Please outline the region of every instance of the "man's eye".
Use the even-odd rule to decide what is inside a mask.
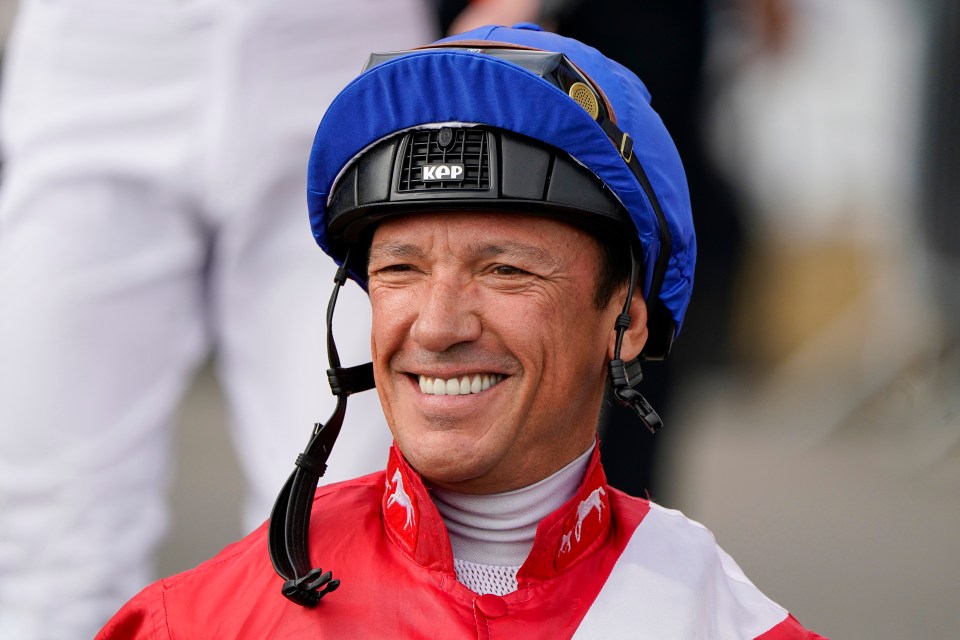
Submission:
[[[509,265],[497,265],[493,270],[494,274],[508,276],[526,274],[527,272],[523,270],[513,266]]]
[[[373,271],[379,273],[385,273],[406,272],[412,270],[412,266],[408,264],[393,264],[391,265],[386,265],[377,268]]]

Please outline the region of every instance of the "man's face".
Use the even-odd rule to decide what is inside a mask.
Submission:
[[[378,392],[391,430],[402,452],[415,469],[435,484],[461,492],[492,493],[527,486],[549,475],[586,450],[594,437],[618,304],[611,304],[603,311],[596,310],[592,297],[599,273],[599,246],[591,235],[562,222],[519,214],[444,213],[411,215],[383,222],[374,233],[369,262],[369,290],[373,311],[372,350]]]

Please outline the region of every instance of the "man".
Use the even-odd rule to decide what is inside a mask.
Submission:
[[[417,51],[374,56],[363,73],[335,99],[318,129],[309,170],[310,216],[318,243],[342,265],[337,287],[349,275],[368,290],[373,311],[372,373],[395,442],[384,472],[313,491],[345,414],[346,395],[369,386],[367,367],[343,368],[330,338],[330,380],[341,401],[331,420],[319,427],[278,500],[271,523],[195,570],[153,585],[130,602],[103,631],[101,637],[272,637],[817,638],[754,587],[704,528],[680,514],[618,492],[606,483],[596,447],[596,427],[605,381],[652,431],[660,419],[631,385],[640,377],[635,358],[666,356],[690,297],[695,249],[686,184],[678,156],[639,79],[591,48],[527,25],[481,28]],[[266,546],[283,585],[267,565]]]

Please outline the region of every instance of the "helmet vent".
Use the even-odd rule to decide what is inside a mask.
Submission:
[[[569,87],[568,95],[584,109],[595,121],[599,114],[599,104],[595,94],[584,82],[576,82]]]
[[[432,190],[486,190],[490,188],[489,160],[490,147],[487,137],[487,132],[481,129],[452,129],[454,136],[452,142],[445,138],[443,148],[440,144],[441,131],[452,131],[448,129],[415,130],[406,137],[398,187],[398,192],[411,192]],[[451,180],[424,180],[424,165],[458,164],[463,166],[463,175]]]

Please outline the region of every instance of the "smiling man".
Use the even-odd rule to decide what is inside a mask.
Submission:
[[[602,268],[602,253],[597,239],[568,223],[516,213],[446,213],[410,215],[381,223],[373,236],[368,269],[368,286],[375,317],[372,344],[378,391],[397,444],[405,459],[436,486],[470,494],[491,494],[523,488],[546,478],[589,449],[594,441],[606,367],[613,354],[618,306],[607,300],[599,309],[594,294]],[[627,348],[636,356],[646,330],[640,298]]]
[[[483,28],[419,50],[372,56],[367,68],[333,103],[319,126],[309,167],[309,205],[318,244],[341,265],[327,319],[331,387],[340,400],[331,419],[317,425],[266,526],[196,569],[150,586],[123,608],[101,633],[101,638],[307,638],[760,638],[771,640],[818,638],[752,585],[705,528],[680,514],[609,487],[599,460],[596,431],[605,385],[653,432],[661,419],[633,387],[640,377],[639,359],[665,358],[680,327],[691,293],[695,246],[685,176],[675,149],[638,78],[595,50],[527,25]],[[375,383],[394,441],[384,472],[315,490],[346,415],[347,397]],[[332,335],[337,291],[350,277],[368,291],[373,312],[372,365],[342,368]]]

